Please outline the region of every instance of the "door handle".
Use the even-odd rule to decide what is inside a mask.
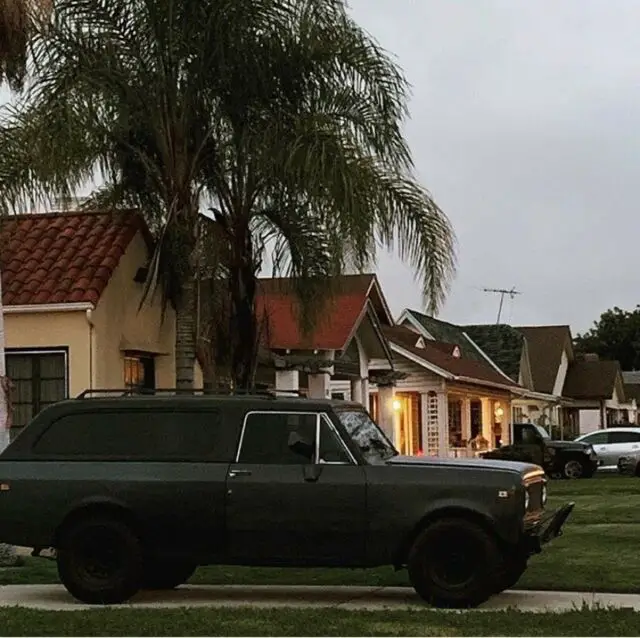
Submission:
[[[234,478],[238,476],[249,476],[253,473],[249,470],[243,469],[238,469],[236,470],[231,470],[229,473],[228,477],[230,478]]]

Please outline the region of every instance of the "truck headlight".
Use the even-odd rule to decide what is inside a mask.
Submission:
[[[528,510],[530,502],[530,495],[528,489],[526,489],[525,492],[525,503],[524,501],[525,506],[525,510]]]
[[[547,491],[547,485],[543,483],[542,487],[541,498],[541,503],[543,507],[546,505],[547,501],[548,494]]]

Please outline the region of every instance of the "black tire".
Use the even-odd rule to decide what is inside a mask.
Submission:
[[[149,559],[145,564],[142,582],[142,588],[150,590],[171,590],[187,582],[196,570],[197,565],[186,561],[171,561],[153,560]]]
[[[62,530],[57,555],[58,574],[63,585],[79,601],[89,604],[120,604],[130,599],[140,588],[143,560],[142,546],[138,537],[125,522],[109,515],[91,515],[71,522]]]
[[[574,480],[584,478],[586,473],[589,473],[585,463],[581,459],[574,457],[569,457],[563,461],[562,468],[562,474],[565,479]]]
[[[447,518],[438,520],[431,524],[418,535],[410,551],[408,559],[408,570],[411,583],[418,594],[427,602],[436,607],[449,608],[461,608],[474,607],[485,601],[494,593],[496,584],[496,568],[501,562],[496,542],[484,529],[475,523],[461,518]]]
[[[527,568],[527,560],[524,558],[517,558],[511,557],[505,559],[496,580],[495,593],[499,593],[515,586]]]

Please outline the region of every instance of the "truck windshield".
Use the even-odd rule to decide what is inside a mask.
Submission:
[[[377,425],[364,410],[339,410],[338,415],[341,422],[347,431],[349,435],[359,448],[366,460],[370,464],[380,464],[399,454],[394,447]]]
[[[543,439],[549,440],[551,438],[546,430],[546,429],[541,426],[536,424],[534,426],[537,431]]]

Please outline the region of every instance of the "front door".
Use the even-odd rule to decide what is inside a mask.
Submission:
[[[236,462],[230,466],[227,481],[226,523],[229,555],[235,562],[251,564],[305,564],[314,565],[346,564],[360,565],[365,556],[366,512],[366,485],[364,468],[356,464],[340,440],[338,434],[328,420],[314,413],[264,411],[249,413],[246,417]],[[310,457],[291,444],[296,437],[308,444],[312,450]]]

